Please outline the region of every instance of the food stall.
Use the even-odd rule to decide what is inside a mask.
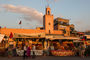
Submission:
[[[63,43],[64,44],[60,44],[56,43],[57,44],[56,47],[54,46],[55,49],[53,50],[51,50],[51,54],[54,56],[73,56],[74,54],[75,53],[71,50],[70,49],[68,45]],[[55,46],[55,43],[54,44]]]
[[[52,39],[53,42],[54,40],[60,40],[56,42],[54,42],[54,44],[53,45],[55,49],[54,50],[51,50],[51,53],[53,56],[73,56],[75,53],[74,53],[74,44],[73,44],[73,40],[74,38],[71,37],[69,38],[69,37],[66,38],[66,37],[62,37],[62,38],[54,38],[54,39]],[[59,41],[63,41],[63,42],[59,42]],[[75,38],[75,39],[77,39]],[[54,45],[55,45],[55,46]]]
[[[34,44],[35,46],[35,51],[34,49],[35,55],[43,55],[43,46],[42,42],[43,38],[42,36],[40,37],[38,37],[38,34],[23,34],[17,33],[19,34],[15,33],[14,36],[14,37],[16,40],[17,44],[19,48],[18,50],[17,48],[17,53],[20,57],[21,56],[23,55],[23,51],[21,47],[22,47],[23,44],[26,46],[30,46],[31,48],[31,55],[33,55],[33,51],[32,48]],[[25,43],[23,43],[23,42],[24,42]],[[21,49],[20,50],[20,48],[21,48]]]

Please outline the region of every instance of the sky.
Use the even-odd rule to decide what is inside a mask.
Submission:
[[[63,18],[68,19],[70,20],[70,24],[74,24],[75,25],[75,29],[78,31],[83,31],[90,30],[90,0],[0,0],[0,25],[1,27],[14,28],[19,28],[21,27],[25,29],[33,29],[37,27],[42,27],[43,25],[43,16],[45,13],[45,9],[48,4],[49,4],[50,7],[53,15],[54,15],[54,18],[59,17]],[[20,25],[19,26],[19,21],[22,21],[22,24]]]

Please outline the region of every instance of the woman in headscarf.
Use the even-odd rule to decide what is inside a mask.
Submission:
[[[27,57],[31,57],[31,47],[29,45],[27,48]]]

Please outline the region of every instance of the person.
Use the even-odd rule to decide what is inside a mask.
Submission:
[[[49,56],[52,56],[51,51],[51,47],[49,46],[48,50]]]
[[[32,58],[35,58],[35,54],[36,46],[34,45],[32,45],[32,54],[33,52]]]
[[[81,45],[80,43],[80,48],[81,52],[80,50],[80,56],[84,58],[85,56],[84,55],[85,51],[85,47],[83,43]]]
[[[75,47],[74,46],[73,53],[74,51],[74,56],[77,56],[78,54],[78,49]]]
[[[16,53],[16,47],[13,47],[12,53],[13,51],[13,56],[14,56],[18,55]]]
[[[12,50],[9,46],[8,51],[8,58],[11,58],[12,56]]]
[[[28,44],[27,51],[27,57],[31,57],[31,48]]]
[[[26,53],[27,47],[24,45],[23,51],[24,50],[23,58],[25,59],[26,57]]]

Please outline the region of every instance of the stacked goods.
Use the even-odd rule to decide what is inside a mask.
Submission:
[[[57,51],[53,50],[52,52],[51,50],[52,55],[57,56],[71,56],[75,54],[71,51],[69,50],[65,51],[67,50],[63,50],[59,51],[61,50]]]

